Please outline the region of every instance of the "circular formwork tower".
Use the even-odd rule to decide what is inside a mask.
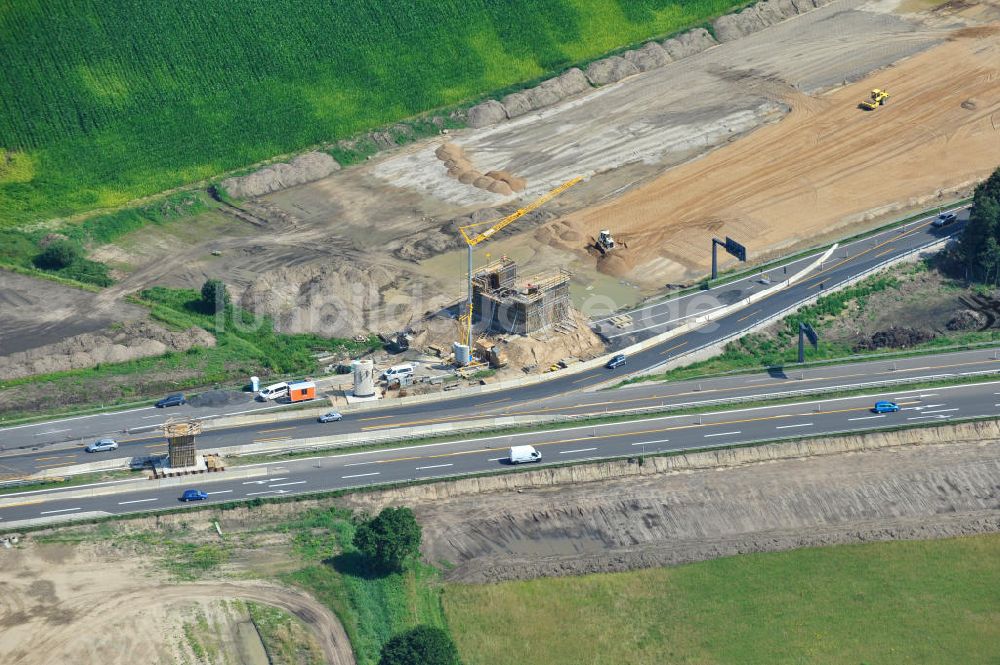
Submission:
[[[196,444],[196,436],[201,433],[201,422],[194,420],[168,420],[164,425],[164,430],[168,445],[169,466],[174,469],[195,466],[197,457]]]

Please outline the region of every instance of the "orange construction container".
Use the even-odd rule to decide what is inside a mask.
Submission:
[[[289,383],[289,399],[292,403],[311,400],[316,398],[316,385],[312,382]]]

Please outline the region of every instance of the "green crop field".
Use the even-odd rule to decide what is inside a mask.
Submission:
[[[1000,535],[922,542],[895,542],[810,549],[727,558],[680,567],[492,585],[451,585],[445,588],[444,603],[447,619],[466,665],[594,665],[608,663],[648,664],[751,665],[805,664],[814,665],[996,664],[1000,648]]]
[[[0,50],[3,54],[3,75],[0,79],[0,227],[23,226],[37,220],[108,207],[289,152],[516,85],[629,44],[698,24],[741,3],[727,0],[399,0],[393,2],[308,0],[123,0],[0,0]]]

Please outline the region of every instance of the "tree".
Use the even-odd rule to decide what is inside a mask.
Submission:
[[[382,648],[379,665],[461,665],[457,650],[449,634],[442,629],[428,626],[418,626],[389,640]]]
[[[47,246],[39,255],[35,257],[34,262],[37,267],[47,270],[59,270],[67,267],[78,261],[82,257],[81,247],[69,240],[61,239],[54,241]]]
[[[354,544],[369,560],[373,567],[385,571],[397,571],[402,569],[406,559],[418,552],[421,539],[421,529],[410,508],[391,508],[384,509],[374,518],[358,526],[354,536]]]
[[[1000,240],[1000,167],[990,177],[976,188],[969,221],[963,232],[957,254],[959,262],[967,271],[966,278],[991,283],[1000,283],[1000,249],[997,244]]]
[[[201,301],[203,309],[210,313],[215,313],[224,308],[230,301],[229,295],[225,285],[221,280],[215,279],[209,279],[203,285],[201,289]]]

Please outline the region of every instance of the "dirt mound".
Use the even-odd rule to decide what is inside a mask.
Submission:
[[[908,348],[935,338],[935,334],[933,332],[911,328],[893,326],[887,330],[876,332],[867,339],[863,340],[855,345],[855,351],[874,350],[884,348]]]
[[[1000,34],[1000,26],[986,26],[966,27],[953,31],[948,39],[982,39]]]
[[[501,346],[507,356],[509,365],[514,368],[530,368],[534,371],[543,371],[560,360],[571,356],[581,358],[595,356],[603,351],[603,344],[599,337],[592,332],[586,319],[578,312],[573,309],[571,329],[550,330],[533,337],[513,337]]]
[[[701,52],[718,44],[715,38],[704,28],[697,28],[682,34],[675,38],[671,38],[662,42],[663,48],[674,61],[679,60]]]
[[[488,100],[469,109],[467,121],[469,126],[473,128],[481,128],[501,121],[507,119],[507,113],[504,106],[499,101],[493,100]]]
[[[341,167],[329,154],[320,152],[311,152],[296,157],[289,163],[280,163],[271,165],[245,176],[229,178],[222,181],[221,185],[230,196],[240,199],[251,198],[324,178]]]
[[[59,342],[0,357],[0,379],[7,380],[40,374],[93,367],[103,363],[118,363],[141,358],[162,355],[171,351],[185,351],[193,347],[213,347],[216,342],[215,337],[203,329],[195,327],[183,332],[174,332],[147,321],[134,321],[97,333],[86,333],[67,338]]]
[[[713,28],[716,38],[721,42],[732,41],[749,35],[796,15],[826,4],[825,0],[818,0],[814,3],[809,0],[764,0],[737,13],[725,15],[713,21]]]
[[[635,266],[624,256],[624,250],[616,250],[604,255],[600,256],[597,263],[597,268],[601,273],[616,277],[623,277],[629,274]]]
[[[947,329],[953,331],[981,330],[987,326],[989,322],[986,316],[980,312],[969,309],[963,309],[956,313],[946,324]]]
[[[619,56],[612,56],[607,58],[593,62],[587,67],[586,76],[593,86],[601,86],[616,82],[640,72],[639,68],[631,62]]]
[[[960,106],[967,110],[976,110],[978,107],[978,100],[971,98],[963,101]]]
[[[371,510],[383,500],[400,501],[412,506],[423,528],[425,558],[457,564],[447,575],[451,580],[477,583],[542,576],[581,574],[675,564],[737,554],[874,540],[935,538],[1000,531],[1000,519],[995,506],[995,486],[1000,480],[1000,441],[965,438],[940,444],[904,445],[852,453],[828,454],[795,459],[793,449],[805,450],[813,444],[784,444],[787,457],[771,460],[766,449],[744,451],[749,456],[742,466],[732,453],[697,453],[675,460],[677,471],[662,457],[640,466],[635,460],[584,466],[571,470],[548,469],[531,472],[536,480],[512,477],[482,480],[483,489],[474,492],[474,481],[458,481],[411,491],[404,500],[392,492],[351,498],[359,509]],[[459,485],[473,491],[460,494]]]
[[[190,396],[187,401],[191,406],[200,407],[215,407],[243,403],[248,402],[252,402],[254,398],[253,394],[249,392],[241,392],[222,390],[210,390],[196,395]]]
[[[641,48],[623,53],[623,57],[635,66],[641,72],[660,67],[672,61],[671,57],[663,47],[654,42],[649,42]]]
[[[461,183],[469,185],[501,195],[509,196],[516,192],[523,192],[528,182],[523,178],[515,176],[504,170],[494,170],[483,174],[474,168],[461,146],[451,142],[440,145],[435,151],[435,156],[443,162],[449,176],[456,179]]]

